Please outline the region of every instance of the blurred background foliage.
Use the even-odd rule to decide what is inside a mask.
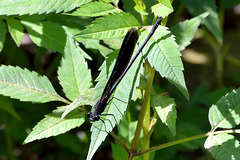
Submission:
[[[240,4],[221,4],[223,1],[217,1],[220,21],[220,25],[223,35],[223,44],[219,43],[207,30],[204,26],[199,29],[191,45],[181,52],[185,70],[184,73],[186,82],[190,95],[189,103],[176,88],[157,74],[154,81],[154,89],[157,91],[166,90],[170,96],[174,98],[177,105],[178,116],[177,121],[177,132],[176,137],[172,137],[170,131],[165,125],[158,123],[155,129],[162,131],[153,133],[151,145],[156,145],[168,142],[173,140],[204,133],[210,130],[210,126],[208,120],[208,113],[209,107],[225,94],[240,86],[240,57],[239,53],[240,45]],[[35,160],[66,159],[85,159],[88,150],[90,139],[90,122],[84,123],[82,126],[62,135],[32,142],[25,145],[21,144],[34,126],[57,106],[62,104],[59,102],[52,102],[44,104],[39,104],[23,102],[6,97],[0,96],[0,160],[13,159]],[[1,64],[18,66],[35,71],[42,75],[46,75],[51,81],[58,93],[62,93],[62,89],[57,78],[57,69],[60,63],[61,54],[33,45],[26,32],[18,48],[8,32],[0,58]],[[208,151],[203,148],[205,138],[165,149],[155,152],[155,159],[168,160],[176,159],[179,160],[207,160],[213,159]],[[192,16],[180,1],[173,1],[174,12],[168,18],[167,26],[169,27],[174,25],[181,21],[192,18]],[[94,79],[98,76],[98,69],[104,59],[100,54],[98,50],[84,48],[93,61],[88,60],[88,64]],[[112,159],[111,148],[111,143],[112,137],[109,136],[95,155],[94,159]],[[136,111],[138,107],[138,101],[130,103],[129,111]],[[120,5],[130,5],[126,0],[120,3],[119,8],[125,7]],[[10,110],[1,109],[4,104]],[[67,18],[59,14],[62,19]],[[50,20],[51,14],[47,15]]]

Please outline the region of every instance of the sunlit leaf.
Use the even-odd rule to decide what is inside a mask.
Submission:
[[[208,13],[204,13],[196,17],[189,20],[185,20],[184,22],[181,22],[174,26],[170,28],[171,32],[176,36],[176,42],[177,42],[179,46],[179,50],[183,50],[187,46],[190,44],[191,44],[191,40],[192,40],[194,36],[197,31],[198,28],[201,23],[208,15]]]
[[[61,119],[61,116],[66,108],[67,107],[59,107],[50,114],[46,115],[46,117],[39,122],[33,129],[33,130],[24,141],[24,143],[28,143],[33,141],[58,135],[66,132],[76,127],[78,127],[82,125],[85,119],[85,115],[84,113],[80,113],[78,110],[74,110],[70,113],[63,119]]]
[[[240,148],[239,141],[236,139],[235,139],[233,135],[229,135],[225,133],[221,134],[215,135],[210,135],[207,139],[204,145],[205,148],[208,149],[217,160],[236,160],[240,159]]]
[[[96,19],[93,23],[84,30],[77,34],[76,37],[81,37],[97,39],[103,39],[119,37],[125,36],[128,31],[131,27],[135,27],[140,25],[138,21],[130,14],[124,13],[120,13],[122,14],[113,14],[107,15],[103,17]]]
[[[166,27],[160,26],[158,28],[152,37],[148,42],[146,46],[143,50],[144,53],[149,53],[145,55],[148,59],[151,65],[152,66],[158,71],[161,76],[166,78],[180,90],[186,98],[187,99],[189,99],[189,97],[183,73],[183,65],[180,57],[181,55],[178,49],[178,45],[175,41],[174,36],[168,31]],[[148,27],[146,31],[142,33],[142,34],[139,39],[140,44],[145,40],[149,33],[152,27]]]
[[[160,17],[160,16],[164,18],[168,16],[169,14],[173,12],[173,9],[171,4],[169,0],[158,0],[159,2],[159,3],[151,7],[151,9],[154,14],[155,15],[159,17]]]
[[[110,13],[117,13],[121,12],[121,10],[116,8],[112,5],[108,3],[95,1],[95,2],[88,3],[82,6],[78,9],[69,15],[78,16],[94,17],[106,15]]]
[[[87,105],[93,105],[93,102],[91,101],[93,96],[93,92],[92,89],[88,89],[90,90],[87,90],[83,92],[77,97],[76,98],[71,104],[66,107],[66,109],[62,115],[61,118],[62,119],[73,110],[80,106]]]
[[[54,12],[58,13],[59,12],[63,12],[61,11],[67,12],[77,7],[86,3],[90,2],[92,0],[50,0],[46,1],[38,0],[1,0],[0,3],[0,15],[15,15],[34,14],[38,14]]]
[[[211,130],[213,131],[217,129],[218,128],[232,128],[240,124],[240,88],[236,90],[235,90],[221,98],[216,104],[212,105],[209,111],[209,119],[211,126]]]
[[[32,72],[26,69],[22,69],[18,67],[8,66],[4,66],[3,64],[0,68],[0,94],[24,101],[35,102],[39,102],[43,103],[51,101],[61,101],[66,102],[66,100],[65,100],[57,94],[47,77],[38,75],[36,72]]]
[[[65,93],[67,97],[71,100],[74,100],[78,95],[79,97],[80,93],[88,89],[92,85],[91,80],[91,73],[85,60],[83,56],[83,51],[78,47],[80,46],[76,46],[72,38],[68,37],[63,58],[61,62],[61,67],[59,67],[58,73],[58,77]]]
[[[173,98],[172,100],[172,98],[159,95],[155,95],[151,97],[151,105],[156,111],[159,117],[164,124],[167,125],[171,132],[174,137],[176,133],[176,120],[177,116],[176,105]]]

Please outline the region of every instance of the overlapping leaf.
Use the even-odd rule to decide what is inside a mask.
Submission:
[[[24,29],[22,25],[19,20],[17,20],[13,18],[7,18],[6,20],[8,25],[9,31],[14,40],[18,47],[19,46],[20,46],[21,41],[24,33]]]
[[[239,141],[236,139],[235,139],[233,135],[229,135],[225,133],[217,135],[210,135],[207,139],[204,145],[205,148],[208,149],[217,160],[236,160],[240,159],[240,148]]]
[[[215,105],[212,105],[209,111],[209,119],[211,126],[211,131],[213,131],[217,129],[218,128],[234,128],[235,126],[240,124],[240,88],[236,90],[234,90],[229,94],[228,94],[220,99]]]
[[[64,56],[61,62],[61,66],[58,71],[60,83],[61,84],[66,95],[70,100],[74,100],[76,97],[80,95],[80,93],[88,89],[92,85],[91,80],[91,73],[89,69],[88,68],[87,63],[84,58],[82,52],[84,52],[79,47],[75,45],[73,39],[69,37],[68,36],[67,42],[65,48]]]
[[[79,16],[94,17],[106,15],[110,13],[117,13],[121,12],[121,10],[116,8],[112,5],[108,3],[95,1],[96,2],[93,2],[86,4],[82,6],[71,14],[71,15],[75,16]]]
[[[78,127],[82,125],[85,119],[85,115],[84,113],[80,113],[78,110],[74,110],[70,113],[63,119],[61,119],[61,116],[66,108],[67,107],[59,107],[50,114],[48,115],[36,125],[33,129],[33,130],[24,141],[24,143],[28,143],[38,139],[47,138],[51,136],[55,136],[66,132],[76,127]]]
[[[189,20],[185,20],[184,22],[181,22],[174,26],[170,28],[171,32],[176,36],[176,42],[177,42],[179,46],[179,50],[182,50],[191,43],[192,38],[193,40],[194,35],[197,31],[198,28],[201,23],[208,15],[208,13],[204,13],[196,17]]]
[[[83,92],[77,97],[76,98],[72,103],[68,106],[67,107],[63,114],[62,113],[61,119],[62,119],[73,110],[80,106],[87,105],[93,105],[93,102],[91,101],[93,96],[93,91],[94,90],[90,89],[88,90],[87,90]]]
[[[66,42],[67,36],[64,29],[59,24],[48,22],[36,23],[24,21],[22,21],[22,23],[27,30],[30,36],[34,43],[35,43],[39,46],[49,49],[54,52],[58,52],[63,53]]]
[[[161,1],[157,4],[151,7],[151,9],[154,14],[155,15],[160,17],[161,16],[164,18],[168,16],[169,14],[173,12],[173,9],[171,4],[169,0],[158,0]]]
[[[220,28],[220,24],[217,12],[217,8],[215,2],[215,0],[181,0],[181,1],[185,7],[189,10],[189,12],[195,16],[196,16],[203,13],[208,12],[209,14],[209,15],[204,21],[204,23],[210,32],[216,37],[217,41],[221,43],[222,41],[222,33]]]
[[[31,72],[29,71],[30,70],[18,68],[20,67],[6,66],[2,65],[0,68],[0,94],[24,101],[35,102],[39,102],[43,103],[51,101],[61,101],[65,102],[65,100],[57,94],[47,77],[38,75],[36,72]]]
[[[125,36],[129,28],[138,26],[140,25],[138,21],[130,14],[124,13],[120,13],[122,14],[113,14],[107,15],[103,17],[99,18],[94,21],[92,25],[88,26],[88,28],[82,31],[75,36],[77,37],[81,37],[97,39],[106,39],[110,38],[121,37]]]
[[[181,91],[186,98],[187,99],[189,99],[189,97],[183,74],[183,67],[180,56],[182,56],[181,55],[178,49],[178,45],[177,45],[173,36],[167,29],[166,27],[159,26],[159,27],[156,31],[143,50],[144,53],[149,53],[146,55],[151,65],[152,66],[159,72],[162,77],[165,77]],[[151,29],[149,26],[147,29],[142,35],[139,39],[140,43],[146,38],[149,33]]]
[[[166,97],[159,95],[153,95],[151,99],[151,105],[156,111],[159,117],[163,123],[167,125],[171,132],[174,137],[176,133],[176,120],[177,116],[176,105],[173,99],[168,97]]]
[[[104,124],[100,121],[94,122],[91,129],[92,130],[91,141],[91,142],[87,158],[88,160],[92,158],[93,154],[95,153],[97,149],[100,145],[105,139],[107,135],[108,134],[104,131],[110,131],[112,130],[112,126],[115,126],[122,118],[127,108],[128,103],[134,93],[135,88],[138,84],[139,82],[140,74],[138,74],[142,72],[142,57],[138,57],[132,66],[124,77],[121,82],[116,89],[113,96],[114,97],[110,103],[104,111],[104,114],[108,114],[109,115],[103,117],[104,121]],[[99,81],[95,88],[96,93],[95,95],[95,99],[97,99],[102,93],[104,87],[108,78],[110,75],[114,62],[110,67],[111,61],[116,58],[116,54],[111,54],[109,58],[105,61],[101,67],[101,72],[97,79]]]
[[[63,12],[61,11],[67,12],[73,9],[91,1],[92,0],[49,0],[45,1],[41,0],[1,0],[0,3],[0,15],[15,15],[34,14],[38,14],[54,12],[58,13],[59,12]]]

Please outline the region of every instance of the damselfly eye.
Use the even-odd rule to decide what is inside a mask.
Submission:
[[[87,112],[89,113],[87,114],[90,119],[91,113],[91,112]]]

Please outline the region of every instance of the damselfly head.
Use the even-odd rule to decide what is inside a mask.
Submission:
[[[94,112],[88,112],[88,116],[90,121],[95,122],[93,121],[98,121],[100,119],[99,115]]]

